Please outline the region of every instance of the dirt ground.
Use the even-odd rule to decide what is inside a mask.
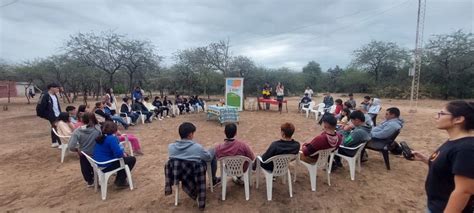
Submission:
[[[1,164],[0,177],[0,212],[109,212],[113,211],[184,212],[198,211],[197,204],[184,193],[180,193],[180,204],[174,207],[174,196],[164,196],[164,165],[168,158],[167,146],[179,137],[177,128],[183,122],[188,121],[197,125],[196,141],[208,148],[224,141],[223,127],[216,121],[206,121],[205,113],[183,115],[144,125],[140,124],[122,132],[135,134],[140,140],[145,155],[137,157],[137,163],[132,172],[135,189],[131,191],[127,189],[115,189],[110,179],[106,202],[100,199],[100,193],[95,193],[92,188],[87,188],[81,174],[77,155],[72,153],[66,156],[64,163],[60,164],[60,149],[50,148],[50,127],[47,121],[35,116],[35,102],[27,106],[25,98],[14,98],[7,111],[0,111],[0,160]],[[424,183],[427,172],[427,166],[420,162],[411,162],[395,155],[390,156],[392,170],[386,170],[381,153],[369,151],[369,161],[362,164],[362,172],[356,174],[356,181],[351,181],[347,164],[331,174],[331,186],[327,185],[326,174],[319,170],[317,182],[317,192],[311,192],[308,171],[301,165],[294,165],[299,175],[293,186],[293,198],[289,198],[288,187],[279,181],[274,182],[273,201],[267,201],[264,178],[260,177],[260,188],[251,187],[250,200],[246,202],[243,187],[229,181],[226,201],[221,201],[221,189],[220,185],[212,194],[208,189],[205,212],[306,212],[310,211],[333,212],[422,212],[426,206]],[[289,113],[279,114],[272,105],[273,111],[245,111],[240,113],[237,138],[247,141],[254,152],[258,155],[263,153],[272,141],[279,139],[280,135],[279,126],[284,122],[293,122],[297,128],[293,138],[302,143],[321,133],[321,127],[315,124],[315,118],[306,118],[297,112],[298,97],[289,98]],[[383,110],[395,105],[400,108],[405,125],[396,141],[406,141],[414,149],[430,153],[446,140],[448,134],[434,127],[435,115],[446,102],[434,100],[420,100],[418,107],[418,113],[409,114],[409,101],[382,99]],[[362,95],[355,95],[358,103],[362,101]],[[378,123],[383,120],[383,114],[379,114]],[[5,105],[6,99],[2,98],[0,105]],[[319,96],[315,100],[320,103],[323,97]],[[62,103],[63,110],[67,104]]]

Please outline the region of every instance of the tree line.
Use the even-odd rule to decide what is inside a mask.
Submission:
[[[353,51],[351,63],[345,69],[336,65],[324,71],[316,61],[311,61],[300,70],[294,70],[284,67],[274,69],[256,65],[251,58],[241,55],[233,55],[230,49],[230,41],[217,41],[204,46],[175,51],[173,56],[174,64],[165,67],[162,62],[163,58],[150,41],[134,39],[113,32],[90,33],[74,33],[62,46],[62,53],[16,64],[9,64],[0,59],[0,80],[11,80],[33,82],[42,89],[50,82],[59,82],[66,92],[73,95],[72,102],[80,95],[94,95],[99,96],[107,88],[112,88],[118,93],[130,93],[136,85],[147,91],[158,91],[162,94],[182,94],[206,96],[224,93],[224,77],[244,77],[244,94],[249,95],[258,95],[265,81],[275,85],[279,81],[285,85],[286,95],[300,95],[308,85],[316,92],[336,92],[371,93],[380,97],[399,98],[409,98],[411,79],[408,73],[413,64],[413,51],[402,47],[396,43],[388,41],[372,41]],[[421,72],[420,93],[422,97],[450,99],[451,98],[474,98],[474,34],[459,30],[450,34],[432,35],[424,46]]]

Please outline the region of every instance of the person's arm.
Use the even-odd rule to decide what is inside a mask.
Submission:
[[[261,157],[263,161],[265,161],[270,158],[273,157],[276,150],[276,144],[275,146],[273,142],[266,151]]]
[[[371,134],[373,138],[384,139],[386,139],[393,135],[398,129],[394,126],[388,125],[386,125],[382,127],[384,128],[379,128],[377,127],[372,129]]]
[[[116,136],[108,136],[109,141],[108,142],[111,149],[112,149],[114,159],[115,158],[122,158],[124,155],[123,151],[120,147],[119,142]]]
[[[77,133],[75,132],[79,130],[75,130],[71,136],[71,138],[70,138],[68,143],[68,147],[70,151],[76,152],[78,151],[76,147],[77,147],[79,139],[79,134],[75,134]]]
[[[430,163],[429,162],[429,158],[427,156],[420,152],[413,150],[412,151],[413,156],[412,160],[424,162],[426,164]]]
[[[195,144],[198,145],[199,145],[200,151],[200,157],[202,160],[208,162],[206,161],[211,161],[212,159],[212,157],[209,151],[204,149],[200,144]]]
[[[446,207],[444,212],[449,213],[462,212],[464,208],[465,208],[469,201],[471,196],[474,195],[474,179],[468,177],[457,175],[454,176],[455,188],[453,192],[451,192],[451,193]]]
[[[244,142],[245,156],[248,157],[253,161],[255,158],[255,156],[253,152],[248,145],[249,144],[245,144]]]

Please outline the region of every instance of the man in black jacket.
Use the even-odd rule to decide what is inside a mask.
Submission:
[[[52,128],[56,128],[55,124],[61,111],[59,100],[56,94],[60,92],[60,85],[56,83],[52,83],[47,86],[48,91],[42,94],[38,103],[37,109],[37,115],[49,121]],[[51,132],[52,143],[51,147],[55,148],[61,145],[60,138],[55,134],[51,128]]]

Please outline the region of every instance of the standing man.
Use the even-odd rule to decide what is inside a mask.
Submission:
[[[55,124],[61,111],[59,101],[57,94],[60,90],[60,85],[56,83],[52,83],[47,86],[48,91],[42,94],[38,103],[37,108],[36,106],[37,116],[38,116],[47,120],[50,122],[52,128],[56,128]],[[60,143],[60,138],[54,133],[52,129],[51,129],[52,147],[54,148],[59,147]]]
[[[305,91],[304,94],[308,94],[310,98],[311,98],[314,92],[313,91],[309,86],[307,86]]]

